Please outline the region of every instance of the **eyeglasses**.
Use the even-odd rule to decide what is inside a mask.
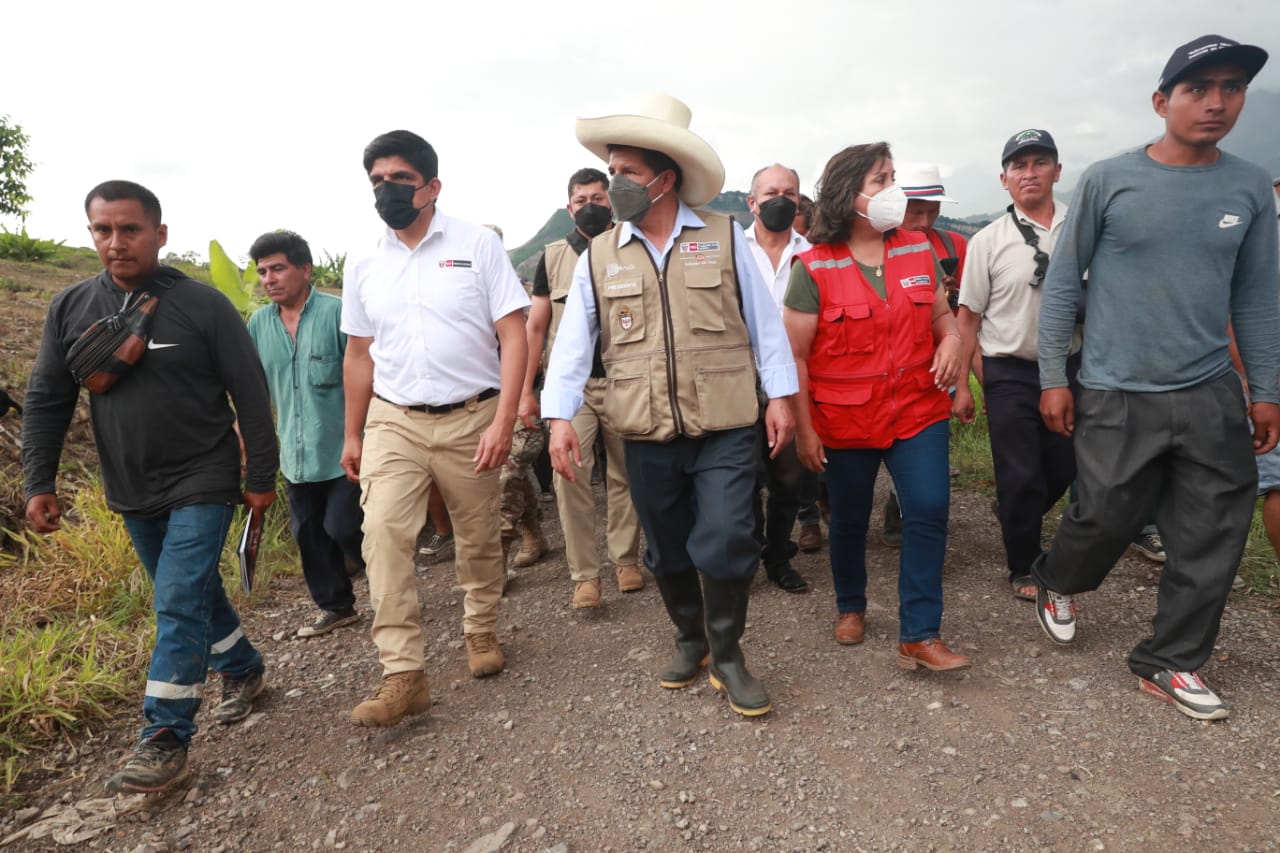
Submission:
[[[1039,242],[1038,236],[1034,236],[1026,240],[1027,244],[1034,249],[1034,253],[1033,258],[1036,264],[1032,279],[1028,285],[1033,288],[1038,288],[1043,284],[1049,263],[1051,257],[1037,246]]]

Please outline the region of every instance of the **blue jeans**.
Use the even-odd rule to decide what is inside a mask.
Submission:
[[[125,516],[124,522],[142,564],[153,583],[157,630],[144,699],[144,715],[147,721],[141,736],[147,739],[166,727],[185,744],[198,729],[193,719],[201,703],[207,670],[211,668],[224,676],[239,678],[264,669],[262,657],[244,636],[238,616],[226,596],[218,569],[219,560],[234,510],[230,505],[200,504],[177,508],[162,516],[147,518]]]
[[[944,419],[908,439],[895,441],[888,449],[827,449],[826,479],[831,512],[829,536],[831,565],[838,609],[841,613],[866,611],[866,537],[871,512],[876,476],[882,459],[892,477],[904,521],[898,580],[900,642],[914,642],[939,636],[943,608],[942,568],[945,555],[950,493],[949,460],[949,423]]]

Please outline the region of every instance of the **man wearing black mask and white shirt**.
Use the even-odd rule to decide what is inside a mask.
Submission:
[[[523,317],[529,301],[495,232],[440,213],[436,203],[441,190],[436,152],[424,138],[399,129],[376,137],[365,149],[362,162],[385,227],[373,249],[349,259],[345,267],[341,329],[348,337],[344,358],[345,434],[341,464],[349,479],[360,482],[364,512],[363,549],[374,617],[372,632],[384,673],[376,692],[351,712],[356,725],[386,726],[430,708],[420,610],[413,559],[416,539],[427,513],[428,490],[435,484],[448,506],[456,537],[455,568],[464,596],[463,631],[470,673],[476,678],[501,672],[505,662],[495,631],[505,576],[499,533],[499,468],[509,455],[527,349]]]
[[[585,474],[572,481],[555,474],[555,491],[570,575],[575,584],[570,607],[580,609],[600,606],[600,566],[594,528],[595,511],[590,472],[596,458],[592,449],[596,435],[603,441],[607,458],[607,552],[614,565],[620,593],[642,590],[645,579],[639,567],[639,523],[630,495],[621,436],[610,424],[604,409],[605,373],[597,342],[591,373],[585,388],[583,402],[572,422],[585,450]],[[567,207],[576,227],[563,239],[547,245],[537,267],[532,290],[532,305],[527,325],[530,355],[519,412],[521,420],[535,420],[541,412],[533,387],[545,341],[548,358],[579,259],[592,238],[612,228],[612,212],[607,191],[609,178],[597,168],[582,168],[569,178]]]
[[[755,503],[757,537],[763,541],[762,559],[769,580],[786,592],[801,593],[808,591],[808,583],[788,562],[798,549],[790,537],[801,506],[816,499],[817,476],[800,464],[794,444],[789,445],[770,460],[767,445],[762,444],[763,451],[757,486],[768,490],[767,506],[762,504],[758,488]],[[746,244],[781,313],[793,257],[811,247],[807,239],[793,229],[800,198],[798,172],[776,163],[756,171],[747,200],[755,222],[745,230]],[[804,530],[801,534],[811,536],[816,532],[820,546],[820,526],[816,531]]]

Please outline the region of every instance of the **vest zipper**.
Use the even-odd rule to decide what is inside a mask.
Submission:
[[[674,329],[670,314],[670,303],[665,276],[665,272],[669,265],[669,254],[660,271],[651,256],[646,250],[645,254],[650,260],[658,279],[664,329],[664,333],[666,337],[665,360],[668,385],[668,394],[677,434],[683,435],[685,431],[682,415],[679,408],[677,390],[677,379],[675,363],[675,352]]]

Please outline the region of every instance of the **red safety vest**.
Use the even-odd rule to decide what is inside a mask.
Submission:
[[[886,261],[883,272],[887,299],[882,299],[865,279],[846,244],[820,244],[798,256],[817,285],[820,301],[817,330],[807,362],[812,425],[825,447],[886,449],[896,440],[910,438],[928,426],[950,417],[950,396],[935,386],[930,370],[935,350],[931,323],[937,287],[935,260],[925,235],[899,229],[885,239]]]

